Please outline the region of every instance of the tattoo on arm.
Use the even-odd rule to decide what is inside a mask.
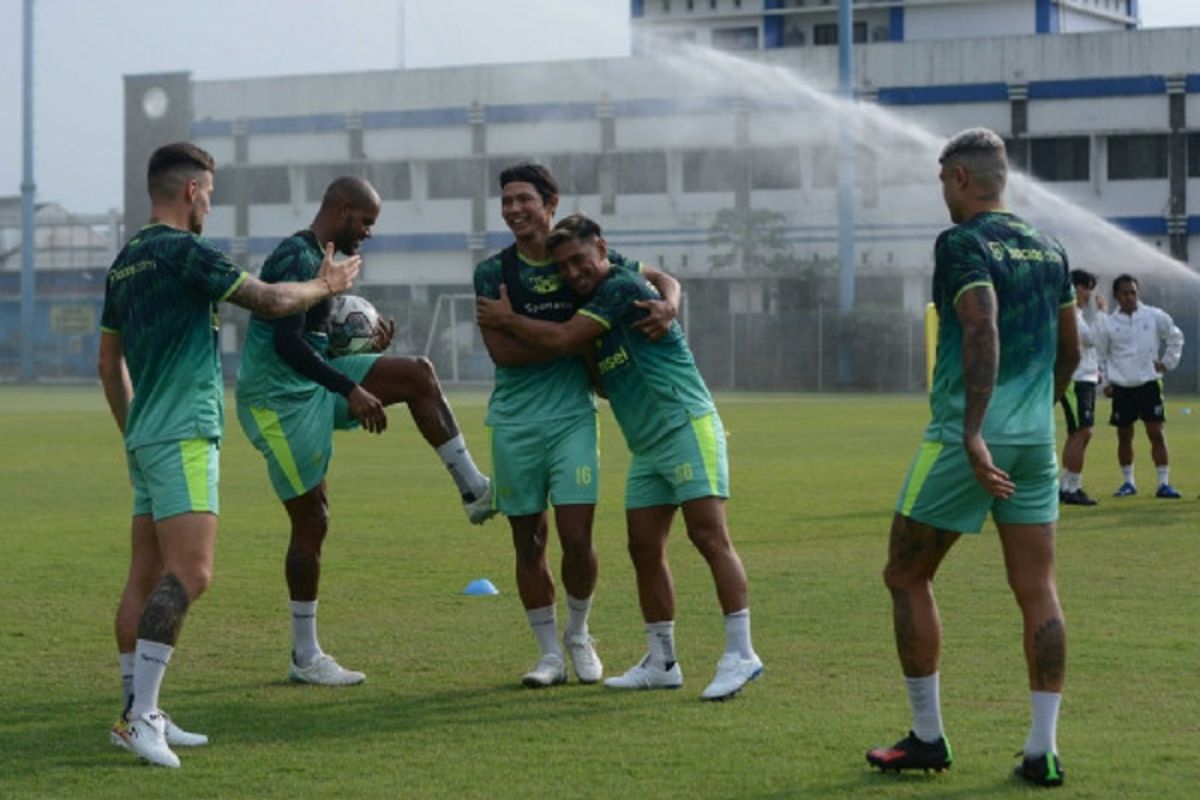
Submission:
[[[963,328],[963,367],[965,394],[965,404],[963,424],[964,437],[979,435],[995,384],[999,359],[999,345],[996,318],[996,301],[994,290],[989,286],[980,286],[969,289],[962,294],[956,304],[957,315]]]
[[[295,282],[267,283],[252,277],[242,283],[227,300],[233,303],[247,309],[264,318],[271,319],[287,316],[301,312],[318,302],[326,296],[321,284],[313,281]]]
[[[1065,627],[1062,619],[1054,617],[1042,623],[1035,632],[1033,644],[1035,665],[1035,690],[1058,690],[1064,678],[1066,649],[1065,640]]]
[[[148,597],[139,623],[138,638],[174,646],[188,608],[189,602],[186,590],[175,575],[168,573],[161,579]]]

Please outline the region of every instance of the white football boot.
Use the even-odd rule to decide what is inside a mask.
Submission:
[[[701,698],[707,700],[723,700],[734,696],[749,682],[759,677],[764,669],[762,662],[756,654],[747,659],[743,658],[736,652],[726,652],[719,660],[714,678],[702,693]]]
[[[595,649],[595,640],[589,635],[585,634],[581,636],[570,636],[564,635],[563,643],[567,652],[570,656],[574,671],[580,683],[589,684],[598,682],[603,674],[603,666]]]
[[[131,720],[128,727],[129,736],[128,741],[131,750],[145,760],[154,765],[172,768],[180,768],[180,761],[168,746],[165,735],[166,718],[160,711],[153,711]]]
[[[522,684],[530,688],[542,688],[565,683],[567,679],[566,665],[562,656],[556,653],[546,653],[541,656],[532,669],[522,676]]]
[[[327,654],[321,653],[308,666],[300,667],[292,660],[290,667],[288,677],[291,682],[330,686],[337,686],[354,685],[362,683],[365,679],[365,673],[345,669],[338,664],[334,658]]]
[[[651,664],[648,655],[640,662],[631,668],[622,675],[606,679],[603,684],[609,688],[626,690],[677,689],[681,687],[683,682],[682,673],[678,662],[672,664],[669,669],[664,669]]]

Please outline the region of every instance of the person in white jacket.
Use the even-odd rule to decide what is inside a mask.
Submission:
[[[1060,502],[1073,505],[1093,506],[1098,502],[1087,494],[1082,485],[1082,473],[1086,449],[1093,435],[1096,388],[1101,378],[1095,344],[1099,330],[1105,324],[1105,304],[1102,294],[1095,292],[1097,277],[1084,269],[1074,269],[1070,274],[1076,297],[1076,317],[1081,346],[1081,356],[1079,364],[1072,376],[1072,384],[1060,399],[1068,434],[1062,451],[1063,474],[1060,486]]]
[[[1178,499],[1181,495],[1169,482],[1169,460],[1164,428],[1165,416],[1161,377],[1167,371],[1176,367],[1180,361],[1184,339],[1183,334],[1165,311],[1139,302],[1138,279],[1123,273],[1113,281],[1113,294],[1118,307],[1108,316],[1097,340],[1097,354],[1104,367],[1108,382],[1104,390],[1105,395],[1112,398],[1111,424],[1118,429],[1118,459],[1124,480],[1113,496],[1122,497],[1137,494],[1133,470],[1133,447],[1134,425],[1139,418],[1144,423],[1158,477],[1157,498]]]

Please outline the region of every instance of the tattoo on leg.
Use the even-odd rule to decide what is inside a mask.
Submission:
[[[138,638],[174,646],[188,608],[189,602],[185,588],[175,575],[168,573],[158,583],[147,599],[139,624]]]
[[[1056,617],[1047,620],[1040,625],[1034,635],[1035,690],[1043,690],[1048,687],[1061,685],[1065,674],[1065,627],[1062,619]]]

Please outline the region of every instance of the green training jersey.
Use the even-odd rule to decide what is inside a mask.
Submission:
[[[216,303],[227,298],[245,281],[248,275],[206,240],[193,233],[163,224],[152,224],[141,228],[125,246],[107,272],[101,331],[119,334],[134,392],[126,423],[125,438],[127,449],[155,443],[195,438],[220,438],[224,423],[223,387],[218,344],[219,322]]]
[[[988,443],[1010,445],[1054,443],[1054,366],[1057,355],[1059,310],[1074,305],[1074,290],[1070,280],[1066,253],[1060,244],[1011,213],[996,211],[978,214],[969,221],[943,232],[936,241],[933,296],[939,316],[937,348],[930,404],[933,417],[925,433],[925,440],[961,443],[965,397],[963,366],[962,328],[954,306],[961,293],[973,287],[991,285],[996,293],[1000,353],[997,378],[981,432]]]
[[[301,401],[324,389],[319,383],[300,374],[277,354],[274,344],[274,329],[271,323],[255,315],[251,317],[239,365],[237,381],[237,397],[240,404],[273,407],[280,402]],[[295,234],[281,242],[266,260],[260,272],[260,280],[269,283],[310,281],[318,275],[324,254],[314,235],[306,230]],[[324,320],[328,316],[332,301],[328,297],[307,310],[304,339],[324,359],[328,354],[328,338],[323,325],[309,326],[309,320]]]
[[[486,425],[539,421],[564,418],[595,410],[595,403],[585,365],[580,357],[566,356],[542,363],[522,366],[496,365],[494,388],[489,400]],[[553,261],[532,262],[517,252],[519,289],[528,301],[522,302],[510,289],[509,294],[517,312],[537,319],[562,321],[570,317],[579,305],[579,298],[565,286]],[[498,299],[501,284],[505,282],[502,251],[478,264],[473,275],[476,296]],[[621,255],[609,252],[614,263],[627,264]],[[536,302],[538,297],[547,298],[545,302]],[[633,264],[631,268],[640,269],[640,264]]]
[[[630,450],[643,453],[667,433],[689,423],[691,419],[715,412],[715,404],[701,376],[678,323],[672,322],[668,334],[657,341],[652,341],[632,325],[647,315],[645,310],[634,306],[635,301],[660,299],[658,292],[637,272],[615,264],[608,277],[598,285],[593,295],[578,312],[600,323],[606,330],[596,341],[596,357],[604,389]]]

